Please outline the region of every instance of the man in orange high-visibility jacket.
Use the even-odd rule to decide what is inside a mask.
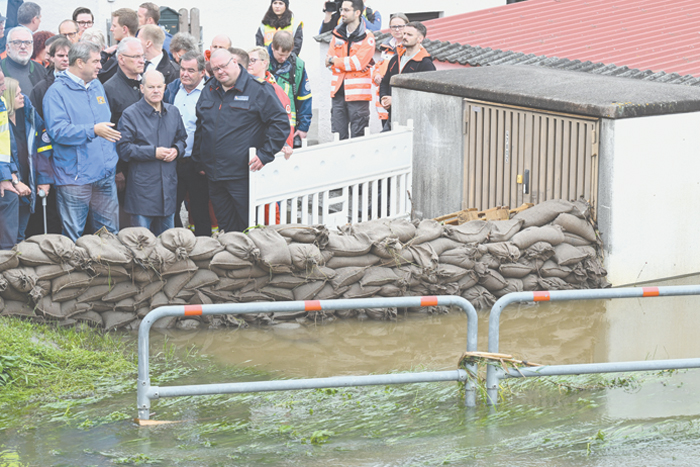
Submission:
[[[342,3],[341,13],[342,23],[334,29],[325,63],[332,73],[331,91],[332,103],[331,119],[333,132],[339,133],[340,139],[347,139],[349,134],[353,137],[363,136],[365,128],[369,125],[370,113],[369,104],[372,100],[372,88],[371,69],[375,47],[375,39],[373,34],[364,27],[361,17],[364,6],[362,0],[347,0]]]

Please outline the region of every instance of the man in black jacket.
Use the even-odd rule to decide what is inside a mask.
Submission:
[[[112,23],[110,29],[117,44],[105,49],[101,53],[101,62],[102,68],[98,74],[98,78],[103,85],[115,74],[118,67],[116,56],[116,50],[119,42],[128,37],[135,37],[139,25],[136,11],[126,8],[122,8],[112,12]]]
[[[163,43],[165,39],[165,33],[157,26],[153,24],[146,24],[139,29],[138,38],[142,43],[146,59],[146,64],[144,71],[156,70],[162,73],[164,77],[166,85],[179,78],[179,66],[170,60],[168,53],[163,47]]]
[[[141,89],[144,97],[124,112],[118,126],[121,136],[117,146],[117,151],[121,160],[128,162],[129,170],[126,192],[125,209],[132,217],[131,221],[133,225],[149,228],[157,236],[166,230],[174,227],[174,219],[176,208],[177,176],[175,159],[184,155],[187,134],[179,112],[175,106],[162,102],[165,86],[162,74],[156,70],[144,73]]]
[[[387,71],[381,82],[379,92],[381,105],[391,114],[391,79],[394,75],[406,73],[411,73],[429,71],[435,71],[435,67],[429,53],[422,47],[422,43],[427,35],[427,29],[421,22],[410,22],[405,25],[403,35],[402,43],[405,48],[397,48],[397,52],[391,59],[388,65]],[[391,121],[391,115],[388,120]]]
[[[206,82],[196,106],[197,123],[192,154],[193,161],[207,175],[210,197],[219,226],[227,232],[245,230],[249,225],[248,213],[249,191],[249,171],[258,171],[266,164],[273,161],[276,153],[280,151],[289,135],[289,119],[272,86],[263,80],[254,78],[239,65],[234,55],[226,49],[218,49],[212,54],[210,62],[214,77]],[[257,155],[249,160],[249,148],[257,148]]]
[[[119,44],[117,51],[118,70],[114,76],[107,81],[104,85],[105,92],[109,103],[112,116],[111,122],[117,125],[121,116],[125,109],[140,100],[142,96],[140,88],[141,84],[141,75],[144,71],[144,52],[140,41],[135,38],[125,38]]]

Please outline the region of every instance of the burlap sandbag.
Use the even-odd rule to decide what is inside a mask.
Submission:
[[[102,263],[126,266],[131,262],[131,253],[119,240],[116,236],[104,230],[101,230],[94,235],[84,235],[76,240],[76,246],[83,248],[89,255],[93,261]]]
[[[567,283],[574,284],[580,284],[585,285],[587,284],[588,276],[587,272],[581,263],[571,266],[571,273],[564,279]],[[587,286],[583,287],[587,289]]]
[[[413,253],[410,251],[409,247],[402,247],[402,249],[394,252],[391,258],[383,258],[375,265],[381,266],[396,267],[400,267],[405,265],[409,265],[414,263]],[[374,246],[373,249],[374,252]]]
[[[130,312],[136,312],[137,307],[133,297],[129,297],[121,300],[115,303],[115,308],[114,306],[115,311]]]
[[[366,233],[362,232],[355,234],[345,234],[343,235],[331,232],[329,236],[329,241],[326,250],[331,251],[334,258],[343,257],[351,257],[366,255],[372,249],[372,241]]]
[[[122,266],[94,263],[92,268],[91,273],[97,276],[110,277],[114,278],[118,277],[131,278],[129,271]]]
[[[372,254],[366,254],[359,256],[335,256],[326,262],[326,266],[335,270],[346,267],[368,267],[379,263],[382,259],[377,256]]]
[[[439,258],[429,243],[425,243],[423,244],[414,246],[412,245],[407,247],[406,250],[412,255],[414,263],[420,267],[426,269],[435,269],[438,264]]]
[[[590,246],[579,246],[581,247],[577,247],[582,253],[586,255],[586,258],[594,259],[596,258],[598,253],[594,247]]]
[[[368,308],[364,309],[364,312],[367,316],[370,319],[378,321],[391,321],[396,320],[397,316],[397,308],[393,307],[387,308]]]
[[[571,268],[563,265],[558,264],[552,260],[547,260],[544,264],[539,270],[540,275],[547,278],[551,277],[555,277],[559,278],[564,279],[572,272]]]
[[[363,287],[359,282],[350,286],[348,290],[343,294],[343,298],[347,299],[351,299],[368,298],[376,296],[380,291],[382,287],[376,286],[371,286]]]
[[[66,318],[70,318],[77,314],[85,312],[90,311],[92,307],[90,303],[80,303],[75,300],[69,300],[71,301],[64,302],[60,304],[61,308],[61,312]]]
[[[237,303],[238,299],[235,293],[231,291],[219,290],[215,290],[211,287],[204,287],[198,290],[204,293],[211,298],[214,303]]]
[[[165,292],[159,292],[152,297],[150,301],[150,309],[153,310],[159,307],[169,305],[171,299],[167,296],[166,296]]]
[[[335,289],[348,286],[360,281],[363,277],[365,273],[366,268],[360,267],[346,267],[344,268],[340,268],[336,270],[336,275],[332,278],[330,282]]]
[[[292,261],[291,254],[286,241],[279,233],[273,229],[262,228],[264,229],[252,229],[248,235],[255,245],[260,251],[260,256],[259,265],[272,271],[276,271],[280,272],[292,267]]]
[[[101,314],[103,321],[104,328],[108,331],[117,329],[125,326],[137,318],[136,314],[131,312],[109,311],[111,312],[105,312]]]
[[[101,300],[112,288],[108,285],[102,285],[98,286],[91,286],[86,289],[81,295],[76,298],[76,301],[80,303],[89,303],[97,300]]]
[[[302,285],[297,287],[293,289],[294,299],[298,301],[311,300],[315,297],[318,292],[324,287],[325,283],[324,281],[314,281]]]
[[[108,311],[114,311],[114,303],[106,302],[104,302],[100,300],[96,300],[96,301],[91,302],[92,307],[91,310],[100,313]]]
[[[135,306],[138,307],[148,303],[152,297],[163,289],[166,283],[165,281],[155,281],[148,284],[141,288],[138,294],[137,293],[134,297]]]
[[[436,283],[442,283],[440,284],[451,283],[457,283],[470,272],[468,271],[470,270],[462,268],[458,266],[447,264],[440,264],[437,269],[435,273],[438,279]]]
[[[540,290],[570,290],[574,288],[571,284],[569,284],[562,279],[556,277],[552,277],[546,278],[540,277],[538,280]]]
[[[239,290],[245,286],[251,279],[246,278],[242,279],[233,279],[225,277],[219,279],[219,281],[213,288],[214,291],[234,291]]]
[[[395,270],[391,268],[379,267],[369,267],[364,273],[359,282],[363,287],[376,286],[382,286],[386,284],[393,283],[400,279]]]
[[[30,242],[25,240],[16,245],[14,249],[17,253],[20,263],[24,266],[33,267],[46,265],[58,264],[48,256],[40,247],[37,243]]]
[[[581,237],[590,242],[596,242],[596,236],[595,231],[590,223],[586,220],[567,213],[561,213],[553,222],[553,223],[562,227],[564,231],[574,234]]]
[[[302,285],[308,281],[306,279],[290,274],[282,274],[278,275],[274,275],[270,280],[269,285],[288,289],[292,289]]]
[[[490,292],[494,292],[500,290],[507,285],[507,282],[499,272],[492,269],[487,269],[485,273],[479,277],[479,284],[486,288]]]
[[[387,284],[383,285],[378,293],[379,296],[386,297],[398,297],[406,295],[406,286],[402,287],[395,284]]]
[[[268,227],[274,229],[281,235],[286,238],[290,238],[292,241],[300,243],[315,243],[320,248],[325,248],[328,240],[328,230],[325,225],[318,225],[308,226],[291,224],[293,225],[274,225]]]
[[[85,312],[74,315],[72,318],[80,322],[84,322],[93,327],[103,327],[104,324],[101,315],[94,311],[90,310]]]
[[[354,224],[349,224],[339,227],[339,231],[346,236],[351,236],[359,234],[363,234],[368,236],[371,242],[375,242],[392,237],[392,232],[390,226],[391,220],[386,218],[380,218]]]
[[[457,226],[449,225],[445,226],[445,236],[459,242],[464,244],[469,243],[482,243],[486,241],[491,231],[491,227],[488,222],[481,220],[473,220]]]
[[[476,264],[483,264],[488,268],[495,269],[499,269],[501,262],[499,259],[489,253],[482,255],[478,262]]]
[[[488,221],[489,229],[490,227],[489,242],[496,243],[509,241],[513,236],[521,230],[523,221],[520,219],[512,219],[508,220],[502,220]]]
[[[17,317],[32,318],[37,316],[34,310],[35,306],[34,304],[31,304],[27,301],[20,301],[6,300],[2,309],[0,316],[12,316]]]
[[[287,246],[291,256],[291,260],[294,267],[299,270],[304,271],[313,267],[323,265],[324,260],[317,245],[304,243],[292,243]]]
[[[263,269],[257,266],[253,266],[245,268],[226,271],[226,277],[235,279],[246,278],[253,278],[265,276],[269,276],[270,272]]]
[[[591,245],[591,242],[577,235],[565,231],[564,233],[565,239],[565,243],[571,244],[573,246],[586,246]]]
[[[42,251],[53,261],[58,264],[71,262],[73,256],[73,252],[76,244],[67,237],[57,234],[44,234],[42,235],[36,235],[28,239],[26,241],[38,244]]]
[[[515,263],[501,264],[499,268],[499,271],[504,278],[516,278],[520,279],[533,272],[534,268],[529,264],[522,262]]]
[[[465,290],[470,288],[478,284],[479,278],[477,274],[472,270],[468,270],[467,272],[457,283],[459,290]]]
[[[141,283],[149,283],[153,281],[158,280],[159,274],[152,268],[144,268],[140,266],[134,266],[131,270],[131,274],[134,282]]]
[[[165,285],[162,290],[165,296],[166,295],[168,299],[173,299],[184,287],[188,283],[194,273],[185,272],[180,274],[168,277]]]
[[[546,242],[536,242],[526,249],[522,254],[523,257],[529,259],[535,259],[545,261],[551,258],[554,254],[554,248],[550,243]]]
[[[480,258],[481,256],[475,248],[463,244],[462,246],[448,250],[439,255],[438,263],[445,264],[450,264],[467,269],[473,268],[477,257]]]
[[[13,288],[19,292],[26,293],[28,292],[37,284],[38,278],[33,267],[21,267],[13,269],[7,270],[2,273],[7,281]]]
[[[189,304],[194,305],[208,305],[213,304],[213,300],[206,294],[199,290],[195,290],[193,297],[189,300]],[[208,319],[208,317],[205,318]]]
[[[565,238],[561,226],[555,225],[547,225],[540,227],[530,227],[523,230],[513,236],[511,240],[514,245],[521,250],[529,248],[532,245],[538,242],[546,242],[554,246],[564,242]]]
[[[272,277],[268,276],[265,276],[253,279],[251,279],[239,292],[244,293],[250,291],[259,291],[270,283]]]
[[[209,270],[198,270],[192,277],[184,287],[186,289],[195,289],[203,287],[207,287],[216,285],[220,279],[216,274]]]
[[[71,300],[76,299],[86,291],[88,287],[86,286],[84,287],[64,288],[58,292],[52,292],[51,297],[54,302],[62,302]]]
[[[498,243],[488,243],[484,245],[488,248],[489,255],[490,254],[499,260],[500,263],[509,263],[516,262],[520,257],[520,250],[513,243],[507,242],[502,242]]]
[[[181,260],[170,263],[164,265],[161,271],[161,275],[164,277],[168,277],[174,275],[178,275],[187,272],[194,273],[198,269],[192,260],[188,259],[184,260]]]
[[[476,285],[462,292],[462,297],[469,301],[477,310],[484,309],[489,309],[496,303],[496,297],[484,287],[479,285]]]
[[[575,215],[580,215],[579,211],[571,202],[560,199],[553,199],[538,204],[515,215],[512,219],[521,220],[523,223],[522,228],[535,227],[539,227],[549,223],[555,219],[560,213],[572,213]]]
[[[144,227],[128,227],[120,230],[118,236],[121,243],[129,249],[134,259],[134,262],[138,264],[148,264],[155,251],[158,242],[154,234],[148,229]]]
[[[105,295],[101,299],[102,301],[115,303],[127,298],[137,295],[140,291],[139,287],[136,285],[128,282],[124,282],[116,285]]]
[[[265,242],[264,240],[271,236],[269,232],[266,234],[257,233],[251,236],[238,232],[228,232],[223,234],[219,235],[218,239],[219,243],[223,246],[232,254],[243,260],[254,262],[260,258],[261,250],[261,246],[256,244],[253,238],[260,238],[261,243],[266,248],[272,246],[278,246],[282,243],[274,237],[277,242]],[[253,229],[253,231],[263,231],[268,229]],[[270,232],[274,231],[272,228]]]
[[[250,291],[243,293],[239,293],[238,298],[241,303],[258,302],[264,302],[269,301],[269,297],[263,293],[258,291]],[[243,315],[247,322],[247,320],[245,317],[247,315]]]
[[[263,287],[260,291],[275,301],[294,301],[294,294],[291,290],[283,288],[271,286],[267,286]]]
[[[120,277],[100,276],[96,276],[91,279],[90,286],[107,285],[111,287],[118,283],[127,282],[132,282],[131,278],[125,277]]]
[[[217,253],[225,249],[218,240],[210,237],[196,237],[196,243],[189,255],[189,259],[197,261],[210,260]]]
[[[589,257],[588,251],[587,253],[578,248],[565,243],[563,243],[553,247],[555,252],[552,259],[559,265],[568,266],[578,263]]]
[[[506,295],[510,293],[515,293],[523,291],[523,284],[522,280],[514,278],[509,278],[511,279],[506,279],[507,283],[506,287],[493,293],[495,297],[499,298]]]
[[[397,238],[391,237],[387,237],[387,238],[376,240],[372,243],[371,253],[384,259],[392,259],[400,255],[401,250],[403,249],[403,245]]]
[[[429,242],[442,236],[444,231],[443,226],[433,219],[424,219],[418,223],[414,237],[407,243],[416,246],[426,242]]]
[[[197,243],[197,240],[193,232],[185,228],[171,228],[162,233],[159,237],[159,242],[166,248],[174,253],[179,260],[187,259]]]
[[[318,292],[314,298],[317,300],[324,300],[335,299],[341,297],[349,288],[349,286],[343,287],[336,289],[333,286],[330,282],[327,282],[322,289]]]
[[[17,268],[20,264],[18,256],[17,251],[13,250],[0,250],[0,272],[10,269]]]
[[[523,291],[535,291],[540,290],[540,288],[537,274],[530,274],[525,276],[521,279],[523,286]]]
[[[426,245],[430,245],[435,253],[439,256],[448,250],[463,246],[463,244],[452,239],[444,237],[442,237],[425,243]]]
[[[336,271],[330,268],[323,266],[315,266],[315,267],[302,271],[297,272],[293,273],[298,277],[301,277],[308,281],[315,280],[329,280],[336,276]]]
[[[274,320],[283,321],[290,321],[300,319],[306,316],[308,312],[304,310],[305,311],[283,312],[275,312],[273,316]]]
[[[48,318],[53,319],[62,319],[66,317],[66,314],[62,310],[61,303],[52,301],[52,298],[47,296],[41,299],[36,305],[35,311],[39,313]]]

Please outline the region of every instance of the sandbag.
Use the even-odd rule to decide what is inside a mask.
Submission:
[[[288,289],[292,289],[296,287],[300,286],[307,282],[304,278],[298,277],[291,274],[283,274],[279,275],[276,275],[272,277],[269,283],[270,286],[279,287]]]
[[[522,228],[539,227],[549,223],[555,219],[559,214],[575,212],[580,214],[572,202],[561,199],[552,199],[538,204],[532,207],[522,211],[515,215],[513,219],[519,220],[523,221]]]
[[[572,272],[571,268],[558,264],[552,260],[547,260],[544,264],[539,270],[540,275],[547,278],[551,277],[555,277],[559,278],[564,279]]]
[[[402,287],[395,284],[387,284],[383,285],[378,293],[379,296],[384,297],[399,297],[405,295],[406,291],[406,286]]]
[[[495,304],[496,300],[495,296],[482,286],[476,285],[462,292],[462,297],[469,301],[477,310],[482,309],[490,309]]]
[[[482,243],[486,241],[492,228],[488,222],[481,220],[473,220],[454,227],[451,225],[445,226],[445,236],[461,243]]]
[[[493,243],[507,242],[517,233],[520,231],[523,223],[522,219],[511,219],[509,220],[504,220],[488,221],[489,231],[489,241]]]
[[[193,274],[188,272],[187,272],[176,275],[170,276],[167,280],[165,285],[162,290],[165,296],[169,299],[173,299],[184,287],[188,283],[191,278]]]
[[[551,258],[554,254],[554,250],[553,246],[549,243],[545,242],[536,242],[525,250],[522,255],[525,258],[533,260],[540,260],[545,261]]]
[[[291,256],[292,265],[299,270],[304,271],[315,266],[322,265],[325,263],[318,247],[314,244],[292,243],[288,245],[289,252]]]
[[[181,274],[186,272],[193,273],[198,269],[192,260],[188,259],[177,261],[164,265],[160,274],[164,277]]]
[[[294,293],[289,289],[278,287],[271,286],[267,285],[259,290],[273,300],[278,301],[294,301]]]
[[[378,294],[382,287],[375,286],[371,286],[363,287],[359,282],[350,286],[348,290],[343,294],[343,298],[350,299],[363,298],[367,298],[372,297]]]
[[[500,298],[510,293],[515,293],[523,291],[523,282],[519,279],[512,278],[506,279],[507,283],[506,287],[493,293],[495,297]]]
[[[337,289],[329,282],[327,282],[322,289],[318,292],[314,298],[317,300],[326,300],[339,298],[341,296],[349,289],[349,286],[341,287]]]
[[[383,321],[394,320],[397,318],[397,309],[394,307],[387,308],[369,308],[363,309],[368,318],[379,321]]]
[[[94,311],[90,310],[85,312],[74,315],[72,318],[80,322],[84,322],[91,326],[96,327],[103,327],[104,324],[101,315]]]
[[[480,264],[484,265],[488,268],[495,269],[499,269],[501,262],[499,259],[489,253],[483,255],[475,265]]]
[[[0,316],[8,316],[23,317],[27,318],[32,317],[36,317],[36,314],[34,310],[35,306],[34,304],[30,304],[26,301],[21,301],[5,300],[3,308],[1,312],[0,311]]]
[[[246,278],[255,278],[270,275],[270,272],[256,266],[226,271],[226,277],[235,279]]]
[[[196,241],[192,250],[189,254],[189,259],[197,261],[210,260],[217,253],[224,250],[225,248],[218,240],[210,237],[196,237]]]
[[[325,225],[304,226],[302,225],[274,225],[268,227],[275,229],[281,235],[286,238],[290,238],[292,241],[302,243],[313,243],[322,249],[326,247],[328,240],[329,231]]]
[[[434,269],[437,267],[439,258],[438,256],[429,243],[414,246],[408,246],[406,250],[412,254],[413,262],[423,269]]]
[[[478,284],[479,276],[472,270],[468,270],[466,274],[457,282],[458,289],[462,291],[470,288]]]
[[[239,290],[245,286],[249,281],[250,279],[247,278],[243,279],[233,279],[225,277],[219,279],[219,281],[213,288],[214,291],[234,291]]]
[[[133,257],[135,263],[140,264],[149,264],[150,260],[156,249],[158,243],[156,237],[148,228],[142,227],[129,227],[119,230],[118,237],[121,243],[129,249]]]
[[[26,293],[28,292],[37,284],[38,278],[33,268],[29,267],[18,267],[20,268],[11,269],[3,272],[3,276],[12,287],[19,292]]]
[[[93,261],[102,263],[126,266],[131,262],[131,254],[127,248],[122,244],[116,236],[104,230],[100,230],[96,235],[84,235],[76,240],[76,246],[83,248]]]
[[[342,287],[349,286],[355,283],[360,281],[363,277],[365,273],[366,268],[360,267],[347,267],[343,268],[336,269],[336,275],[332,278],[330,282],[334,289],[338,289]]]
[[[282,272],[291,268],[292,264],[291,254],[286,241],[279,233],[273,229],[264,228],[262,229],[252,229],[248,235],[255,245],[260,251],[259,265],[272,271]]]
[[[546,242],[554,246],[564,242],[565,238],[561,227],[556,225],[548,225],[541,227],[529,227],[514,235],[511,240],[514,245],[521,250],[525,249],[538,242]]]
[[[531,265],[519,262],[515,263],[500,264],[499,271],[504,278],[516,278],[520,279],[533,272],[534,269]]]
[[[102,299],[112,288],[108,285],[101,285],[95,286],[87,287],[83,293],[76,298],[76,301],[80,303],[87,303]]]
[[[372,242],[369,236],[365,233],[361,232],[356,234],[342,235],[330,232],[328,244],[325,249],[333,253],[333,259],[340,257],[353,257],[365,255],[372,249]]]
[[[51,297],[54,302],[62,302],[71,300],[76,299],[86,291],[88,287],[84,286],[85,287],[76,287],[64,288],[58,292],[52,292]]]
[[[443,226],[436,221],[431,219],[423,219],[418,225],[414,237],[408,243],[414,246],[437,239],[443,235]]]
[[[167,249],[174,253],[178,260],[188,259],[190,254],[195,247],[197,240],[193,232],[185,228],[171,228],[162,233],[159,238],[160,243]]]
[[[75,300],[70,300],[60,304],[61,310],[62,315],[66,318],[70,318],[77,314],[85,312],[90,311],[92,307],[90,303],[80,303]]]
[[[462,246],[462,243],[446,237],[443,237],[424,243],[431,246],[436,255],[440,256],[446,251]]]
[[[538,280],[539,285],[541,290],[569,290],[573,289],[573,286],[567,283],[562,279],[556,277],[552,277],[546,278],[540,277]]]
[[[586,246],[591,245],[591,242],[577,235],[565,231],[564,234],[565,239],[565,243],[571,244],[573,246]]]
[[[128,271],[123,266],[113,265],[105,265],[98,263],[94,263],[92,266],[91,273],[97,276],[120,278],[129,278],[131,277]]]
[[[0,250],[0,272],[10,269],[17,268],[20,263],[16,250]]]
[[[380,286],[395,282],[400,279],[400,278],[393,269],[382,267],[371,267],[366,270],[359,282],[363,287],[374,286]],[[343,285],[349,285],[348,283]]]
[[[102,316],[104,328],[108,331],[117,329],[121,327],[125,326],[137,318],[135,313],[128,312],[110,311],[111,312],[106,312],[101,315]]]
[[[308,300],[312,300],[320,290],[324,287],[325,283],[324,281],[314,281],[299,286],[293,289],[294,299],[300,301]]]
[[[502,242],[498,243],[489,243],[485,245],[487,247],[489,254],[490,254],[499,260],[499,263],[509,263],[516,262],[520,257],[520,250],[513,244],[509,242]]]
[[[378,240],[377,240],[372,243],[371,253],[384,259],[393,259],[398,256],[403,248],[403,246],[397,238],[390,237]]]
[[[536,291],[541,290],[539,284],[539,277],[535,274],[529,274],[521,279],[523,287],[523,291]]]
[[[507,285],[507,282],[500,273],[492,269],[487,269],[485,273],[479,277],[479,284],[486,288],[490,292],[494,292],[500,290]]]
[[[553,260],[558,264],[564,266],[572,265],[580,262],[589,257],[588,251],[587,253],[578,248],[565,243],[554,246],[554,251]]]
[[[378,263],[382,260],[378,256],[371,254],[366,254],[364,255],[351,257],[345,256],[335,256],[326,262],[326,266],[335,270],[346,267],[368,267]]]
[[[240,293],[245,293],[249,291],[259,291],[270,283],[271,279],[270,276],[264,276],[259,278],[251,279],[240,291]]]
[[[138,294],[134,295],[134,306],[138,308],[144,304],[147,304],[154,295],[159,292],[163,289],[166,283],[165,281],[155,281],[148,284],[141,289]]]
[[[209,270],[198,270],[192,277],[184,287],[186,289],[194,289],[216,285],[220,279],[215,273]]]
[[[596,242],[596,234],[591,224],[586,220],[567,213],[561,213],[553,222],[554,224],[562,227],[564,231],[581,237],[590,242]]]
[[[67,263],[71,261],[74,253],[75,245],[69,238],[58,234],[46,234],[42,235],[36,235],[28,239],[26,241],[38,244],[41,249],[51,260],[57,264]]]
[[[31,267],[56,264],[40,247],[38,244],[31,242],[25,240],[16,245],[14,249],[17,253],[20,263],[24,266]]]
[[[39,313],[48,318],[55,319],[62,319],[66,317],[62,309],[61,303],[52,301],[52,298],[47,296],[41,299],[36,305],[35,310]]]
[[[134,284],[128,282],[124,282],[116,285],[105,295],[101,299],[102,301],[115,303],[125,299],[136,295],[140,292],[139,287]]]
[[[308,281],[315,280],[329,280],[336,276],[336,271],[327,267],[321,266],[316,266],[305,271],[294,273],[297,277],[301,277]]]
[[[339,227],[339,231],[346,236],[351,236],[359,234],[367,235],[372,243],[388,238],[392,238],[393,237],[390,225],[391,220],[386,218],[379,218],[353,224],[349,224]]]
[[[158,279],[159,274],[152,268],[144,268],[140,266],[134,266],[131,270],[131,275],[134,281],[140,283],[149,283],[153,281]]]
[[[228,251],[235,256],[243,260],[254,262],[258,260],[261,254],[260,245],[255,244],[254,237],[260,238],[261,245],[266,249],[275,244],[263,241],[270,236],[270,233],[265,234],[257,233],[253,235],[246,235],[240,232],[228,232],[223,234],[219,235],[218,240],[221,245]],[[253,231],[258,231],[262,232],[267,229],[253,229]],[[273,232],[273,229],[268,229]]]

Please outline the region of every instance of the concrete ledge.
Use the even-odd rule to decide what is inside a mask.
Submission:
[[[392,86],[409,89],[545,110],[595,117],[616,119],[700,111],[700,89],[695,87],[657,83],[625,78],[602,76],[584,73],[521,65],[511,66],[504,65],[401,75],[392,78]]]

